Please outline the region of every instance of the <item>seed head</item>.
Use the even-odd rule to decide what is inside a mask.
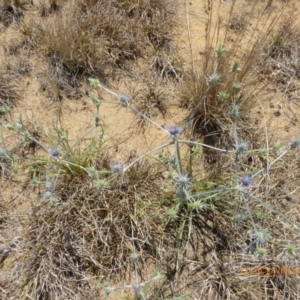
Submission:
[[[180,135],[182,131],[182,128],[178,126],[174,125],[172,125],[171,127],[170,125],[169,134],[174,138],[178,138]]]

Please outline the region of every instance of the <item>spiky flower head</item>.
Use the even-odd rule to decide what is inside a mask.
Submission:
[[[295,244],[289,244],[285,246],[285,250],[287,251],[289,255],[295,257],[296,255],[296,248]]]
[[[236,91],[240,89],[241,87],[241,83],[239,82],[234,82],[233,86],[232,87],[233,90]]]
[[[91,88],[92,87],[100,87],[101,85],[100,86],[100,81],[98,79],[90,78],[88,79],[90,83]]]
[[[261,247],[261,245],[269,241],[270,237],[269,233],[267,228],[259,230],[253,235],[253,243],[257,244],[256,245],[256,247]]]
[[[11,111],[10,107],[5,104],[4,105],[0,107],[0,114],[5,116],[7,114],[11,113]]]
[[[260,256],[265,256],[267,252],[267,250],[266,249],[261,247],[257,247],[256,250],[257,254]]]
[[[201,210],[202,211],[206,209],[206,205],[203,201],[203,200],[199,199],[201,200],[196,200],[190,201],[190,204],[189,202],[188,206],[191,210],[195,210],[198,214]]]
[[[169,130],[168,131],[171,137],[172,136],[174,138],[178,138],[182,132],[182,128],[178,126],[174,125],[171,125]]]
[[[175,177],[176,183],[176,184],[179,188],[181,190],[188,190],[188,189],[191,184],[190,178],[189,177],[187,173],[183,174],[179,174]]]
[[[124,166],[122,162],[115,162],[111,164],[110,167],[110,168],[113,173],[117,173],[122,174],[123,172]]]
[[[245,141],[242,141],[237,144],[239,145],[235,145],[237,154],[241,154],[245,152],[249,149],[249,143]]]
[[[279,151],[280,149],[283,145],[283,143],[281,142],[276,142],[274,146],[273,147],[274,152],[275,151]]]
[[[57,148],[53,148],[49,149],[49,155],[53,158],[58,158],[59,156],[59,152]]]
[[[139,292],[140,291],[142,287],[140,283],[136,283],[132,285],[132,287],[135,292]]]
[[[240,109],[239,105],[236,105],[238,104],[233,103],[230,109],[230,113],[234,120],[235,120],[240,117]]]
[[[98,178],[98,170],[94,167],[90,167],[86,169],[89,177],[93,180],[97,180]]]
[[[215,50],[217,54],[218,58],[220,58],[224,52],[225,53],[229,51],[224,47],[225,46],[220,45],[219,46],[215,48]]]
[[[229,94],[225,91],[220,91],[218,95],[219,100],[224,101],[228,99],[229,98]]]
[[[120,94],[118,95],[120,103],[125,106],[128,106],[130,99],[131,98],[123,94]]]
[[[290,144],[290,148],[293,149],[299,149],[300,147],[300,138],[298,137],[294,137],[296,138],[293,138]]]
[[[241,183],[241,186],[244,187],[248,187],[252,185],[253,181],[253,177],[251,175],[247,174],[245,175],[240,179]]]
[[[216,72],[215,72],[212,74],[207,76],[206,80],[207,80],[208,85],[215,86],[219,84],[222,76],[220,73]]]
[[[101,189],[105,189],[109,187],[109,185],[108,181],[107,181],[103,179],[96,179],[98,180],[94,180],[93,183],[96,188]]]
[[[178,217],[178,210],[179,210],[178,206],[174,207],[173,207],[167,210],[166,213],[167,218],[171,221],[173,221],[177,219]]]

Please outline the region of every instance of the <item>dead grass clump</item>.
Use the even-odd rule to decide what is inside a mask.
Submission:
[[[80,88],[82,84],[80,80],[80,77],[66,69],[63,65],[59,60],[53,60],[51,66],[44,72],[39,76],[40,88],[41,90],[46,92],[48,97],[56,101],[62,101],[64,97],[76,99],[82,97],[82,92]]]
[[[229,29],[235,31],[244,31],[248,25],[250,23],[246,13],[243,13],[239,14],[233,14],[230,20],[229,25]]]
[[[43,17],[47,17],[51,14],[57,12],[61,7],[61,1],[57,0],[40,0],[39,7],[39,11],[41,16]]]
[[[238,106],[239,114],[239,126],[238,128],[240,139],[249,138],[250,122],[250,110],[255,106],[254,95],[260,89],[257,77],[253,76],[253,66],[257,57],[258,49],[254,49],[250,52],[246,53],[242,60],[236,60],[236,53],[234,48],[225,53],[218,60],[215,48],[209,47],[204,52],[201,63],[185,74],[182,82],[181,105],[193,109],[198,103],[201,98],[205,95],[204,100],[195,115],[193,122],[193,128],[194,132],[203,136],[205,144],[226,147],[232,147],[234,140],[232,134],[232,105]],[[220,76],[220,80],[218,84],[211,87],[206,95],[206,92],[209,87],[211,78],[215,75]]]
[[[136,97],[133,96],[133,101],[135,106],[137,110],[149,118],[157,117],[160,113],[165,118],[167,111],[167,94],[163,90],[163,89],[159,87],[159,82],[157,81],[153,83],[148,83],[143,89],[138,90],[138,96]],[[138,124],[139,128],[143,131],[148,124],[148,121],[144,118],[140,117]]]
[[[102,179],[109,183],[109,188],[97,188],[88,177],[64,177],[69,181],[59,182],[55,189],[55,195],[58,201],[54,206],[46,199],[34,204],[30,221],[30,232],[24,236],[23,243],[27,245],[16,262],[20,265],[7,278],[15,297],[22,299],[31,294],[32,298],[47,299],[59,299],[82,298],[86,294],[90,296],[92,292],[99,297],[101,290],[101,282],[110,280],[112,274],[119,277],[112,277],[115,283],[117,278],[123,282],[122,275],[127,268],[131,267],[130,256],[135,250],[152,259],[159,253],[156,245],[164,243],[165,238],[161,231],[164,226],[165,220],[162,213],[163,204],[160,200],[160,190],[157,184],[159,169],[145,162],[132,168],[125,174],[123,179],[115,174],[104,174]],[[105,162],[98,161],[97,169],[103,170],[108,168]],[[91,278],[95,278],[98,283],[96,287],[92,287]]]
[[[19,20],[24,16],[24,12],[27,8],[30,2],[26,0],[4,0],[2,4],[1,2],[0,9],[0,23],[1,21],[6,28],[14,22]]]
[[[300,79],[300,64],[298,59],[300,50],[300,28],[297,22],[297,18],[294,16],[290,16],[283,21],[269,38],[264,48],[261,58],[261,73],[269,75],[269,78],[281,86],[281,90],[284,91],[291,85],[294,89],[295,79]]]
[[[250,113],[251,109],[255,106],[255,101],[259,92],[261,97],[265,96],[264,86],[257,75],[258,58],[261,54],[261,50],[274,24],[276,17],[269,24],[259,35],[255,35],[252,29],[248,37],[248,27],[240,26],[240,30],[234,31],[234,43],[231,42],[230,33],[230,24],[236,20],[233,13],[236,2],[234,1],[231,7],[230,14],[226,22],[219,16],[218,21],[214,26],[212,18],[211,6],[207,12],[209,19],[206,24],[206,43],[199,59],[194,57],[190,67],[183,75],[181,86],[181,105],[195,111],[187,118],[187,122],[191,122],[194,133],[199,134],[204,138],[204,142],[209,145],[223,147],[228,149],[234,144],[234,140],[232,128],[233,118],[233,110],[237,113],[238,121],[237,129],[239,138],[245,140],[249,140],[249,133],[251,124]],[[250,11],[244,20],[247,22],[252,18],[258,2],[256,1],[251,7]],[[255,27],[259,25],[260,17],[253,26]],[[259,137],[251,135],[255,140]],[[244,40],[246,35],[248,40]],[[209,149],[208,154],[212,154]]]
[[[142,56],[147,53],[147,48],[166,49],[171,36],[174,14],[174,8],[168,0],[120,2],[115,0],[113,1],[77,1],[74,6],[70,5],[62,11],[62,15],[56,15],[48,19],[36,29],[40,33],[37,39],[44,49],[46,56],[61,60],[62,64],[68,71],[77,76],[82,74],[93,75],[102,78],[115,68],[120,68]]]
[[[20,97],[20,92],[19,87],[18,80],[15,75],[7,73],[8,72],[1,72],[0,75],[0,106],[6,105],[11,108],[12,108],[17,101]]]
[[[182,69],[183,69],[182,65],[182,61],[179,60],[181,59],[174,56],[170,56],[163,53],[164,54],[160,54],[156,55],[152,61],[151,66],[157,73],[160,77],[161,79],[166,78],[172,78],[178,80],[182,79]]]

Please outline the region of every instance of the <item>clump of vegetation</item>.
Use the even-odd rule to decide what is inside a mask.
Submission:
[[[5,105],[11,108],[13,107],[13,106],[19,98],[20,96],[20,89],[15,75],[13,74],[9,74],[9,72],[2,72],[4,71],[0,72],[0,105]]]
[[[124,56],[109,51],[104,54],[113,59],[106,64],[102,61],[92,69],[92,62],[79,55],[82,49],[91,50],[87,36],[81,37],[81,30],[77,35],[87,43],[78,47],[63,37],[60,45],[56,35],[60,32],[44,27],[44,32],[52,32],[53,49],[49,41],[45,42],[45,50],[54,61],[59,76],[72,75],[70,81],[86,74],[99,74],[98,78],[89,76],[90,100],[95,109],[93,124],[81,134],[72,139],[70,130],[64,126],[63,97],[51,128],[46,130],[42,125],[27,125],[22,116],[9,118],[10,110],[4,102],[2,107],[0,161],[1,169],[29,179],[26,186],[33,195],[31,212],[17,243],[12,243],[0,263],[8,270],[1,282],[0,294],[3,298],[32,299],[97,299],[127,289],[133,290],[135,299],[189,299],[191,290],[193,297],[221,299],[250,299],[255,296],[274,297],[279,294],[295,300],[299,294],[298,276],[272,276],[270,269],[277,275],[285,268],[292,268],[298,261],[297,255],[300,226],[297,216],[291,213],[297,204],[291,202],[298,190],[300,137],[294,136],[285,144],[264,139],[254,131],[246,117],[247,112],[254,104],[250,95],[261,96],[257,79],[253,76],[255,59],[271,32],[269,26],[259,38],[251,39],[247,48],[240,53],[238,46],[225,45],[226,39],[208,38],[200,71],[193,65],[190,72],[183,73],[182,105],[190,109],[187,117],[169,126],[158,124],[149,111],[149,106],[156,105],[164,112],[164,95],[152,84],[144,92],[144,102],[135,101],[134,96],[117,92],[104,83],[101,72],[107,65],[119,67],[116,57],[125,63]],[[158,145],[131,158],[124,152],[117,153],[113,150],[115,141],[107,134],[101,106],[104,102],[113,108],[115,117],[121,119],[125,110],[161,132],[165,139]],[[128,18],[154,18],[147,2],[130,1],[111,1],[112,7],[104,7],[114,20],[116,11],[124,10]],[[195,133],[203,133],[199,128],[206,130],[206,134],[224,134],[224,143],[211,143]],[[97,0],[82,3],[79,9],[88,15],[96,6],[101,11]],[[216,154],[216,163],[203,168],[205,149]],[[105,29],[94,33],[106,47]],[[147,35],[147,41],[156,47],[161,47],[160,40]],[[76,19],[71,25],[78,29],[84,28],[83,20]],[[148,9],[139,11],[140,4],[146,5]],[[19,151],[30,147],[35,151]],[[65,26],[63,17],[58,26]],[[261,276],[252,276],[258,269]],[[14,138],[7,144],[7,136]],[[75,29],[69,33],[75,38]],[[161,3],[157,0],[151,4]]]
[[[193,110],[193,115],[189,115],[186,122],[191,124],[194,134],[200,134],[204,139],[205,143],[216,146],[224,147],[228,147],[234,143],[234,137],[231,129],[232,125],[231,114],[232,104],[238,105],[238,113],[241,117],[238,130],[241,138],[246,138],[249,134],[249,128],[250,114],[251,110],[256,104],[254,95],[258,90],[263,91],[264,87],[257,74],[258,58],[261,54],[262,49],[269,34],[274,25],[273,23],[257,36],[250,35],[246,47],[243,38],[247,31],[248,27],[244,26],[240,26],[236,33],[233,44],[229,39],[230,29],[230,24],[235,21],[235,14],[233,14],[235,2],[233,2],[228,21],[220,21],[213,27],[212,15],[211,11],[207,11],[208,19],[206,26],[206,43],[202,52],[201,58],[192,64],[185,74],[181,83],[181,95],[180,104]],[[246,18],[242,18],[244,22],[249,22],[254,13],[254,4],[251,11]],[[259,139],[257,131],[257,136],[253,138],[253,142]],[[225,23],[225,30],[221,25]]]
[[[17,21],[21,19],[24,15],[24,12],[27,8],[30,3],[29,1],[25,0],[3,0],[1,4],[0,5],[0,22],[6,27],[7,27],[12,24],[15,20]]]
[[[151,49],[163,49],[169,52],[172,30],[174,25],[175,7],[172,2],[168,0],[150,1],[128,1],[122,2],[114,0],[105,2],[101,1],[78,1],[72,6],[67,8],[62,15],[54,15],[52,19],[45,20],[44,24],[39,25],[37,29],[40,34],[38,38],[39,42],[43,47],[46,55],[53,60],[59,61],[66,71],[70,73],[70,76],[95,75],[103,80],[113,71],[112,67],[117,69],[126,66],[126,62],[131,62],[144,55]]]
[[[299,66],[298,55],[300,48],[300,40],[299,36],[300,32],[300,28],[296,21],[297,19],[293,16],[289,16],[280,23],[277,29],[273,32],[265,46],[261,58],[261,63],[263,67],[261,70],[262,74],[267,75],[277,83],[283,92],[287,87],[295,85],[295,79],[300,79],[300,70]]]

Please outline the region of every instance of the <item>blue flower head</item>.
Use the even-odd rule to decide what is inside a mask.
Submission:
[[[176,184],[180,189],[181,190],[188,190],[188,189],[191,184],[190,177],[189,179],[188,174],[179,174],[175,177],[176,183]]]
[[[51,148],[49,151],[50,156],[54,158],[58,158],[59,154],[59,152],[57,148]]]
[[[299,137],[295,137],[297,138],[293,138],[291,141],[290,146],[291,149],[299,149],[300,147],[300,139]]]
[[[247,174],[245,175],[240,179],[241,183],[241,186],[244,187],[248,187],[252,185],[253,181],[253,177],[251,175]]]
[[[170,129],[168,131],[170,135],[174,138],[178,138],[182,132],[182,128],[178,126],[174,125],[171,125]]]
[[[119,94],[118,96],[120,101],[122,105],[127,106],[129,103],[130,99],[131,98],[127,96],[122,94]]]

